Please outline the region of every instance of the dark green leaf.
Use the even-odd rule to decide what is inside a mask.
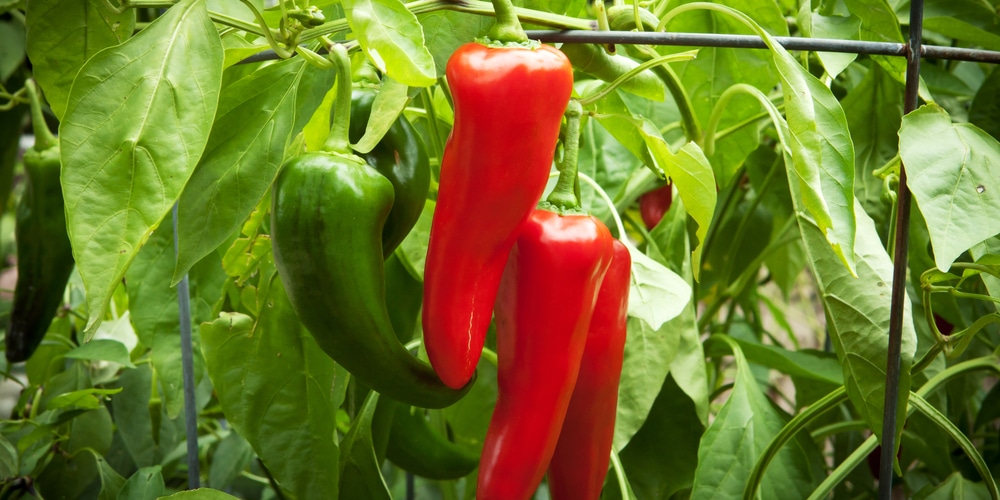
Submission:
[[[160,404],[151,400],[152,370],[148,363],[131,370],[124,371],[115,384],[123,391],[113,399],[112,408],[116,424],[124,446],[137,466],[142,467],[152,466],[160,464],[164,456],[179,445],[183,447],[184,429],[183,419],[170,420],[165,414]]]
[[[248,442],[235,432],[232,432],[222,439],[212,456],[209,474],[209,485],[217,489],[228,489],[243,470],[249,466],[253,458],[253,451]]]
[[[119,494],[126,482],[125,478],[123,477],[109,465],[103,456],[94,453],[94,457],[97,462],[100,473],[101,485],[102,485],[98,500],[116,500]]]
[[[304,62],[303,58],[294,58],[264,67],[224,88],[219,101],[219,106],[205,150],[178,202],[178,263],[171,281],[178,282],[193,265],[211,253],[237,231],[243,222],[264,196],[276,177],[292,134],[296,116],[296,96],[299,83],[305,74],[322,71]]]
[[[91,335],[103,318],[107,304],[138,250],[172,207],[203,152],[216,108],[221,77],[222,49],[217,32],[202,2],[185,0],[172,7],[143,31],[123,44],[98,53],[83,66],[73,86],[65,118],[60,127],[63,190],[65,198],[68,230],[81,276],[87,291],[89,316],[87,333]]]
[[[922,213],[927,218],[936,266],[945,272],[959,256],[974,245],[1000,233],[1000,143],[972,124],[953,124],[947,112],[936,105],[930,103],[904,117],[900,134],[900,153],[907,172],[907,182]]]
[[[131,36],[135,25],[135,9],[126,9],[120,14],[112,11],[110,2],[99,0],[32,0],[27,3],[26,19],[28,27],[27,40],[27,51],[32,64],[34,77],[45,92],[45,96],[57,118],[63,119],[70,96],[70,90],[78,71],[92,57],[102,49],[119,44]]]
[[[494,22],[492,18],[477,15],[446,10],[438,10],[419,15],[419,20],[426,38],[426,46],[433,56],[438,76],[444,75],[447,62],[453,52],[461,45],[486,34]]]
[[[5,436],[0,435],[0,481],[7,481],[19,476],[18,451]]]
[[[995,138],[1000,138],[1000,66],[994,66],[993,70],[984,81],[976,93],[969,110],[969,121]]]
[[[338,490],[338,475],[332,467],[340,457],[335,440],[337,407],[342,403],[333,399],[334,388],[343,382],[335,379],[335,363],[316,346],[315,341],[300,323],[286,296],[280,280],[273,274],[261,279],[271,279],[270,291],[257,321],[241,313],[223,313],[220,318],[201,326],[202,345],[211,378],[228,421],[251,445],[280,484],[302,498],[333,498]]]
[[[736,363],[736,372],[733,389],[728,399],[702,437],[698,452],[698,464],[694,478],[692,499],[711,498],[740,498],[750,473],[760,455],[785,424],[784,420],[760,389],[741,350],[733,346]],[[820,453],[806,435],[799,434],[799,438],[787,444],[773,460],[761,483],[760,492],[762,498],[805,498],[819,483],[825,474]]]
[[[972,0],[927,0],[924,6],[924,28],[960,40],[992,50],[1000,50],[1000,19],[995,8],[991,8],[982,1]]]
[[[63,393],[48,401],[46,408],[51,410],[56,409],[78,409],[95,410],[101,407],[101,402],[105,397],[119,393],[122,389],[104,389],[89,388],[76,391]]]
[[[340,486],[340,498],[353,498],[375,500],[392,500],[380,470],[380,465],[376,459],[371,430],[372,419],[380,396],[372,390],[369,394],[344,438],[341,442],[341,454],[339,464]]]
[[[730,334],[740,346],[749,361],[768,367],[799,378],[808,378],[836,385],[843,385],[843,371],[836,357],[831,353],[814,350],[805,350],[791,351],[777,346],[764,344],[759,341],[746,326],[747,325],[736,325],[730,330]]]
[[[846,0],[845,3],[852,14],[861,20],[860,35],[861,40],[878,42],[905,43],[896,14],[885,0]],[[885,56],[873,55],[872,58],[893,78],[901,83],[905,81],[906,62],[904,58]]]
[[[5,82],[23,62],[25,57],[25,29],[22,23],[12,19],[0,22],[0,82]]]
[[[169,496],[160,497],[161,499],[180,500],[236,500],[238,498],[218,490],[207,488],[200,488],[192,490],[182,491]]]
[[[991,498],[987,487],[981,482],[974,482],[964,478],[960,472],[954,472],[939,484],[931,484],[926,486],[917,492],[914,496],[914,500],[986,500]]]
[[[123,486],[118,496],[118,500],[153,500],[161,496],[165,487],[160,465],[138,469],[127,481]]]

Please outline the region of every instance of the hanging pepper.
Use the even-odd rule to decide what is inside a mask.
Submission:
[[[542,479],[554,451],[576,381],[599,288],[613,255],[613,239],[608,229],[597,219],[580,211],[576,193],[576,155],[580,114],[579,102],[572,101],[566,112],[568,120],[565,158],[555,190],[522,227],[502,276],[495,307],[498,367],[498,398],[484,442],[476,495],[479,500],[501,499],[516,500],[529,498]]]
[[[394,190],[394,200],[382,233],[383,256],[388,257],[415,225],[425,205],[430,181],[429,159],[420,136],[405,116],[400,115],[393,123],[386,134],[370,152],[360,155],[368,163],[391,182]],[[352,93],[351,113],[354,118],[350,122],[349,140],[354,143],[361,139],[365,132],[376,95],[374,90],[367,88],[355,88]]]
[[[393,205],[394,195],[392,183],[361,159],[351,154],[348,139],[351,94],[349,63],[345,49],[338,43],[331,51],[338,63],[338,111],[323,151],[299,155],[286,163],[277,179],[272,200],[271,231],[275,264],[298,316],[322,349],[363,383],[386,396],[415,405],[438,408],[453,404],[466,390],[455,390],[443,385],[430,366],[411,355],[397,339],[386,307],[385,276],[382,254],[382,229]]]
[[[639,199],[639,208],[641,217],[647,229],[651,230],[661,221],[663,216],[672,204],[672,185],[666,185],[642,194]]]
[[[423,324],[425,343],[430,361],[444,383],[453,388],[464,386],[473,375],[483,346],[500,278],[518,232],[543,193],[552,162],[563,113],[571,93],[573,77],[571,64],[563,54],[552,47],[528,43],[509,0],[494,0],[498,20],[489,36],[491,44],[469,43],[458,48],[448,61],[446,72],[455,104],[454,126],[443,153],[438,196],[431,229],[425,268]]]
[[[31,101],[31,112],[36,144],[26,152],[23,159],[28,184],[17,207],[15,231],[16,238],[18,278],[15,287],[13,303],[6,335],[6,357],[9,362],[25,361],[32,355],[41,342],[63,299],[65,289],[74,266],[71,244],[67,234],[63,199],[60,182],[60,156],[58,142],[45,123],[37,88],[33,79],[24,82]]]
[[[613,439],[619,387],[627,328],[627,306],[630,281],[631,258],[624,244],[615,239],[613,259],[601,285],[591,321],[579,373],[569,406],[548,471],[548,484],[552,500],[598,500],[608,468]]]
[[[461,478],[471,473],[479,463],[478,455],[449,440],[443,435],[434,430],[427,421],[422,410],[397,404],[390,433],[386,457],[397,467],[419,476],[431,479],[447,480]]]

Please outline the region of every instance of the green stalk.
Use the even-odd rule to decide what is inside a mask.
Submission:
[[[577,195],[578,175],[578,152],[582,107],[579,101],[570,99],[565,114],[567,121],[567,127],[563,143],[564,147],[564,155],[563,160],[559,165],[560,174],[556,186],[545,201],[539,205],[560,213],[573,213],[580,212],[580,201]]]
[[[331,130],[323,147],[324,151],[346,154],[352,154],[349,137],[352,88],[351,66],[347,51],[343,45],[338,43],[331,46],[329,58],[336,64],[338,73],[336,78],[337,92],[335,107],[335,111],[331,126]]]
[[[36,82],[32,79],[28,79],[25,83],[25,88],[28,94],[30,101],[30,107],[33,129],[35,137],[35,144],[33,148],[37,151],[44,151],[52,148],[58,146],[58,141],[48,128],[42,109],[41,99],[37,87]]]
[[[646,70],[656,66],[674,62],[688,61],[696,58],[698,50],[692,50],[679,53],[654,58],[646,61],[618,77],[612,82],[591,95],[580,99],[581,105],[589,105],[594,103],[605,97],[627,81]]]
[[[488,33],[487,37],[492,41],[503,43],[524,44],[529,41],[521,25],[511,0],[492,0],[494,10],[496,17],[496,21]]]

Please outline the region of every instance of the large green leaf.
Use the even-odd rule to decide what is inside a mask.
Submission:
[[[698,452],[698,464],[694,477],[691,499],[714,498],[737,498],[741,497],[752,468],[761,454],[771,441],[783,428],[785,421],[761,390],[742,352],[735,343],[731,343],[736,362],[736,372],[733,389],[728,399],[702,437]],[[783,447],[771,463],[761,483],[760,492],[762,498],[775,499],[790,498],[806,498],[825,476],[819,451],[807,435],[800,433],[798,437]]]
[[[852,14],[861,20],[860,35],[861,40],[878,42],[905,43],[896,14],[886,0],[845,0],[846,5]],[[904,58],[890,56],[872,55],[872,59],[888,72],[891,77],[901,83],[905,81],[906,62]]]
[[[174,418],[178,416],[183,406],[183,376],[181,359],[180,320],[177,289],[169,286],[175,265],[175,252],[172,226],[165,224],[156,230],[141,250],[125,275],[129,301],[130,319],[142,344],[151,349],[150,360],[163,390],[164,405],[169,417]],[[213,254],[199,261],[191,271],[189,278],[189,294],[193,328],[196,335],[200,323],[212,319],[213,305],[221,295],[226,277],[217,255]],[[198,362],[197,380],[201,378],[203,366]]]
[[[211,378],[226,417],[234,429],[249,442],[280,485],[292,491],[301,498],[336,498],[338,489],[338,475],[334,465],[340,460],[336,439],[336,411],[341,403],[334,396],[336,385],[346,382],[335,379],[335,363],[319,349],[311,335],[300,323],[286,296],[281,280],[272,274],[261,279],[272,279],[268,295],[257,320],[240,313],[222,313],[219,319],[201,326],[202,345]]]
[[[857,244],[857,277],[852,276],[825,242],[821,232],[815,223],[803,215],[799,214],[799,224],[810,267],[819,285],[832,342],[843,368],[845,385],[851,402],[875,434],[881,437],[884,409],[886,371],[888,356],[887,334],[889,323],[893,269],[892,263],[875,230],[874,223],[857,204],[856,209],[858,223]],[[898,404],[897,437],[902,431],[911,380],[910,373],[917,342],[908,297],[904,304]]]
[[[392,500],[380,470],[380,465],[376,457],[372,435],[372,422],[379,396],[378,392],[370,391],[349,430],[340,443],[341,453],[339,465],[340,483],[340,498],[347,499]]]
[[[413,87],[424,87],[432,85],[436,82],[436,70],[433,58],[425,45],[423,29],[415,15],[406,8],[400,0],[344,0],[343,4],[348,21],[360,44],[370,60],[381,70],[397,81]]]
[[[887,227],[889,216],[889,205],[882,201],[882,181],[871,173],[896,155],[898,148],[898,132],[902,117],[902,87],[879,66],[873,65],[862,80],[842,101],[855,149],[855,195],[865,211],[874,219],[878,227]]]
[[[960,40],[992,50],[1000,50],[1000,15],[985,2],[977,0],[927,0],[924,6],[924,28]]]
[[[104,48],[119,44],[131,36],[135,25],[135,9],[126,9],[121,14],[112,10],[110,2],[99,0],[32,0],[27,2],[25,18],[27,23],[27,52],[32,63],[33,75],[42,88],[54,114],[61,120],[64,116],[70,96],[70,90],[77,73],[87,60]]]
[[[211,253],[232,235],[264,196],[277,174],[292,134],[297,114],[297,89],[304,75],[319,72],[332,76],[334,72],[318,70],[299,57],[264,67],[224,88],[207,146],[178,203],[178,261],[173,281],[177,282],[197,262]],[[311,109],[301,109],[302,113],[310,115],[318,102],[314,102]],[[322,98],[322,93],[314,92],[304,96]],[[326,87],[332,84],[328,77]]]
[[[66,207],[68,231],[80,273],[87,291],[89,315],[87,331],[91,335],[103,318],[108,301],[143,243],[172,207],[203,152],[216,108],[222,73],[222,45],[202,1],[183,0],[129,41],[98,53],[83,66],[71,90],[67,112],[60,128],[62,183]]]
[[[134,369],[124,371],[114,385],[122,388],[122,392],[114,397],[112,409],[117,430],[123,445],[135,464],[140,467],[154,466],[160,464],[167,455],[178,446],[182,446],[185,438],[183,419],[169,420],[160,405],[151,404],[152,370],[147,363]]]
[[[164,480],[162,474],[160,466],[143,467],[135,472],[124,484],[119,494],[119,500],[153,500],[161,496],[165,488]]]
[[[947,112],[937,105],[929,104],[905,116],[899,134],[900,153],[907,173],[907,182],[922,213],[927,221],[934,253],[935,263],[940,270],[946,271],[959,256],[974,245],[1000,233],[1000,142],[971,124],[953,124]]]

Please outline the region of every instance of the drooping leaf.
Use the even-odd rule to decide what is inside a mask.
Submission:
[[[92,334],[102,319],[109,299],[143,243],[172,207],[202,154],[216,109],[221,78],[222,49],[217,32],[202,2],[185,0],[173,6],[140,33],[122,44],[98,53],[83,66],[71,90],[67,111],[60,128],[63,191],[65,198],[68,231],[88,299],[88,334]]]
[[[371,391],[351,425],[350,429],[341,442],[341,454],[339,463],[340,485],[340,498],[362,498],[374,500],[391,500],[391,496],[381,474],[379,462],[376,458],[372,435],[372,421],[379,397],[378,393]]]
[[[178,203],[178,263],[172,281],[176,283],[197,262],[212,252],[235,232],[262,198],[276,177],[292,134],[297,112],[311,114],[313,109],[297,109],[297,89],[304,75],[319,72],[332,76],[333,72],[320,70],[298,58],[292,58],[260,69],[226,87],[222,92],[210,137],[200,161],[191,176]]]
[[[154,500],[160,497],[164,493],[165,485],[160,466],[143,467],[135,472],[125,483],[119,493],[118,499],[123,500]]]
[[[741,498],[752,468],[763,451],[784,426],[785,421],[761,390],[741,350],[734,344],[730,344],[736,360],[736,372],[733,389],[728,399],[702,437],[698,452],[698,464],[694,477],[691,499],[714,498]],[[809,437],[800,433],[797,438],[785,445],[772,462],[761,482],[760,493],[762,498],[806,498],[825,476],[819,451]]]
[[[227,489],[240,474],[251,462],[253,458],[253,451],[249,443],[236,432],[232,432],[222,439],[212,456],[209,472],[209,485],[217,489]]]
[[[415,87],[425,87],[434,84],[436,80],[436,70],[433,58],[425,45],[423,29],[414,14],[406,8],[400,0],[345,0],[343,4],[348,21],[362,48],[376,67],[398,82]]]
[[[898,43],[904,43],[899,21],[894,11],[886,0],[845,0],[846,5],[851,13],[861,20],[860,39],[866,41]],[[872,59],[878,63],[892,78],[901,83],[905,82],[906,63],[904,58],[878,55],[871,55]]]
[[[286,296],[280,280],[272,273],[267,279],[272,279],[266,301],[257,320],[240,313],[222,313],[219,319],[201,326],[202,344],[210,376],[225,414],[232,427],[249,442],[279,484],[303,498],[331,498],[337,495],[339,478],[334,466],[339,460],[339,450],[335,440],[337,407],[342,403],[334,400],[334,389],[341,381],[335,380],[335,363],[317,347],[314,339],[300,323]]]
[[[920,209],[928,223],[935,262],[939,270],[946,271],[959,256],[974,245],[1000,233],[1000,142],[971,124],[953,124],[947,112],[937,105],[929,104],[905,116],[900,131],[900,152],[907,175],[907,182]]]
[[[125,9],[120,14],[111,9],[111,4],[100,0],[34,0],[27,2],[25,17],[27,24],[27,52],[32,63],[33,75],[43,90],[53,112],[59,120],[64,118],[70,96],[70,90],[77,73],[87,60],[104,48],[120,44],[131,36],[135,25],[135,9]]]
[[[973,0],[927,0],[924,5],[924,28],[929,30],[991,50],[1000,50],[1000,15],[985,2]]]
[[[65,358],[99,361],[108,361],[120,364],[130,368],[135,368],[130,359],[128,348],[123,343],[116,340],[106,339],[96,339],[75,348],[64,354]]]
[[[889,323],[893,269],[892,262],[878,237],[872,221],[858,205],[856,209],[858,223],[857,244],[857,278],[851,275],[824,241],[816,224],[803,215],[799,215],[799,224],[810,267],[819,285],[832,342],[843,369],[845,385],[851,402],[876,435],[881,436],[883,418],[888,347],[886,339]],[[910,370],[916,348],[916,337],[908,299],[904,299],[903,322],[898,404],[897,437],[902,430],[910,384]]]
[[[101,487],[98,500],[116,500],[119,496],[119,494],[127,480],[110,466],[103,456],[92,450],[88,450],[93,454],[94,458],[97,462],[100,475]]]

